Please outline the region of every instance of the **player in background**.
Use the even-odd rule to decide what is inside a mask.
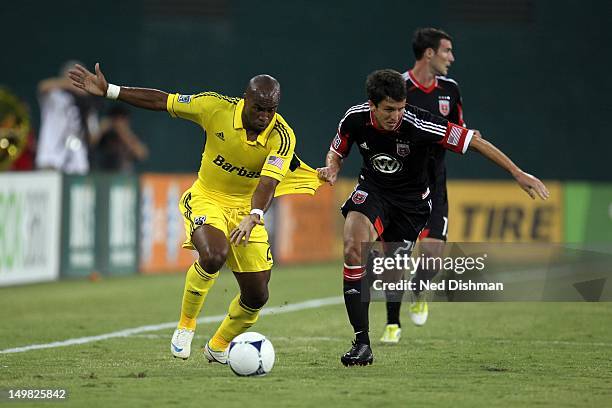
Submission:
[[[294,154],[295,136],[293,131],[277,111],[280,100],[280,86],[277,80],[268,75],[257,75],[250,80],[242,98],[232,98],[212,92],[205,92],[193,95],[170,94],[153,89],[121,87],[108,83],[97,63],[94,74],[78,64],[70,72],[70,77],[76,86],[94,95],[120,100],[137,107],[158,111],[167,111],[171,116],[190,120],[201,126],[207,135],[198,177],[192,186],[182,196],[179,206],[184,219],[187,238],[182,247],[196,250],[199,256],[187,272],[179,323],[171,339],[171,352],[174,357],[189,358],[197,319],[207,295],[217,278],[221,267],[225,264],[232,270],[241,290],[230,304],[228,314],[204,348],[204,354],[208,361],[227,364],[227,346],[235,336],[244,332],[257,321],[259,312],[268,299],[268,284],[273,263],[267,232],[264,227],[264,215],[275,195],[315,191],[321,183],[315,171],[299,161]],[[167,151],[171,152],[175,138],[169,138]]]
[[[448,121],[466,127],[463,117],[463,103],[457,82],[447,77],[448,71],[454,60],[452,45],[452,37],[442,30],[431,28],[421,28],[416,30],[413,36],[412,45],[415,61],[413,68],[403,74],[407,88],[407,103],[443,117]],[[428,164],[429,188],[431,193],[432,209],[430,217],[419,238],[423,255],[428,258],[441,256],[448,233],[448,206],[445,158],[446,151],[441,145],[432,145]],[[413,278],[417,288],[411,294],[412,300],[408,311],[413,323],[418,326],[425,325],[428,315],[428,306],[425,296],[420,290],[419,282],[431,280],[438,271],[419,268]],[[386,293],[387,324],[381,338],[383,343],[398,343],[401,335],[400,311],[403,292]]]
[[[366,274],[365,262],[362,257],[362,243],[374,242],[379,238],[387,242],[399,242],[414,243],[429,219],[431,208],[430,194],[428,186],[427,163],[431,145],[436,144],[458,153],[464,153],[470,148],[477,151],[511,174],[520,186],[534,199],[537,195],[544,199],[548,198],[549,192],[540,180],[522,171],[505,154],[481,137],[479,131],[467,129],[419,108],[406,104],[406,85],[401,73],[387,69],[373,72],[366,80],[367,102],[349,108],[341,120],[326,157],[326,167],[317,169],[321,178],[332,184],[336,181],[344,158],[348,156],[352,145],[357,145],[363,160],[357,186],[341,209],[345,220],[343,237],[344,245],[343,291],[346,310],[355,335],[352,346],[340,359],[345,366],[372,364],[373,358],[368,331],[369,288],[362,284]]]

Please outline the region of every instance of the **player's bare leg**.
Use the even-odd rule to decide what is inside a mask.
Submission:
[[[362,293],[362,283],[365,278],[365,266],[362,260],[362,243],[375,241],[378,235],[370,220],[363,214],[351,210],[347,215],[344,226],[344,300],[348,316],[355,333],[355,339],[350,350],[341,357],[341,361],[345,366],[356,365],[365,365],[373,363],[373,355],[370,347],[368,314],[369,308],[369,291]]]
[[[227,362],[227,351],[229,344],[233,338],[245,332],[257,321],[260,310],[264,306],[268,299],[269,294],[268,289],[268,284],[271,274],[270,270],[258,272],[233,272],[240,287],[240,292],[232,301],[229,307],[229,312],[219,327],[214,335],[206,345],[204,351],[206,358],[211,362],[216,362],[224,364]]]
[[[198,260],[193,263],[187,272],[181,308],[181,313],[179,323],[173,335],[171,343],[171,352],[175,357],[186,359],[190,356],[191,344],[195,330],[197,318],[204,304],[207,294],[218,276],[218,272],[225,262],[229,247],[225,234],[220,230],[209,225],[203,225],[195,230],[192,235],[191,240],[199,255]]]

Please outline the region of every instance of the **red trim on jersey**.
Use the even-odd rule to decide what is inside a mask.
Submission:
[[[330,145],[330,150],[338,154],[342,158],[348,156],[350,143],[349,142],[349,134],[342,135],[339,130],[336,135],[332,141]]]
[[[457,153],[462,153],[466,150],[465,147],[466,140],[469,130],[461,126],[448,122],[447,129],[444,138],[439,142],[443,147],[449,150],[453,151]]]
[[[429,236],[430,230],[429,228],[424,228],[419,235],[418,239],[421,240],[424,238],[427,238]]]
[[[465,122],[463,118],[463,111],[461,103],[457,103],[458,115],[458,123],[459,125],[464,127],[466,126]]]
[[[376,230],[379,236],[380,237],[381,237],[383,232],[384,232],[384,227],[381,219],[379,218],[381,217],[377,217],[374,223],[375,230]]]
[[[417,88],[426,93],[431,93],[437,86],[438,84],[437,79],[435,76],[433,83],[428,87],[423,86],[425,85],[420,84],[414,76],[411,69],[408,72],[409,78]]]

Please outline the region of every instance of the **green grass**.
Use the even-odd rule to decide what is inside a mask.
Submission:
[[[351,334],[343,304],[283,314],[263,316],[254,328],[272,339],[278,356],[271,375],[261,378],[237,378],[225,367],[207,364],[198,352],[187,361],[171,359],[168,345],[172,329],[66,347],[0,355],[0,388],[66,388],[70,398],[60,406],[111,407],[189,406],[208,407],[321,407],[342,406],[367,407],[446,406],[461,407],[552,406],[609,406],[612,402],[612,303],[430,303],[430,321],[422,328],[412,327],[403,308],[404,336],[399,346],[384,346],[374,342],[375,364],[369,367],[343,368],[338,357],[350,346]],[[101,334],[128,328],[177,320],[184,276],[179,275],[113,278],[97,282],[71,281],[0,289],[0,349]],[[341,272],[337,264],[295,268],[275,268],[272,279],[270,306],[341,294]],[[238,289],[230,273],[223,273],[208,298],[203,315],[222,315]],[[371,307],[372,338],[377,339],[384,324],[384,305],[378,302]],[[216,328],[216,323],[199,326],[194,345],[202,345]],[[34,405],[20,402],[19,407]]]

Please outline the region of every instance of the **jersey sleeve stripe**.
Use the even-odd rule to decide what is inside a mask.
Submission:
[[[436,123],[421,120],[415,117],[411,117],[410,115],[404,115],[403,119],[410,123],[419,129],[442,136],[445,136],[446,132],[446,128],[442,126],[435,124]]]
[[[437,128],[445,131],[446,130],[446,126],[445,125],[441,125],[433,122],[420,119],[413,113],[409,111],[405,111],[404,113],[404,117],[413,118],[416,122],[420,122],[433,128]]]
[[[353,106],[347,110],[344,116],[340,121],[339,125],[338,126],[338,132],[340,132],[340,130],[345,119],[350,115],[354,113],[362,112],[370,110],[369,109],[369,105],[367,102],[362,104]]]
[[[193,99],[198,98],[204,96],[209,96],[229,102],[233,104],[237,104],[239,100],[239,98],[234,97],[230,97],[219,94],[215,92],[203,92],[193,96]]]
[[[277,153],[282,156],[286,156],[288,153],[290,148],[291,140],[289,133],[283,124],[278,121],[275,127],[281,137],[281,145]]]

